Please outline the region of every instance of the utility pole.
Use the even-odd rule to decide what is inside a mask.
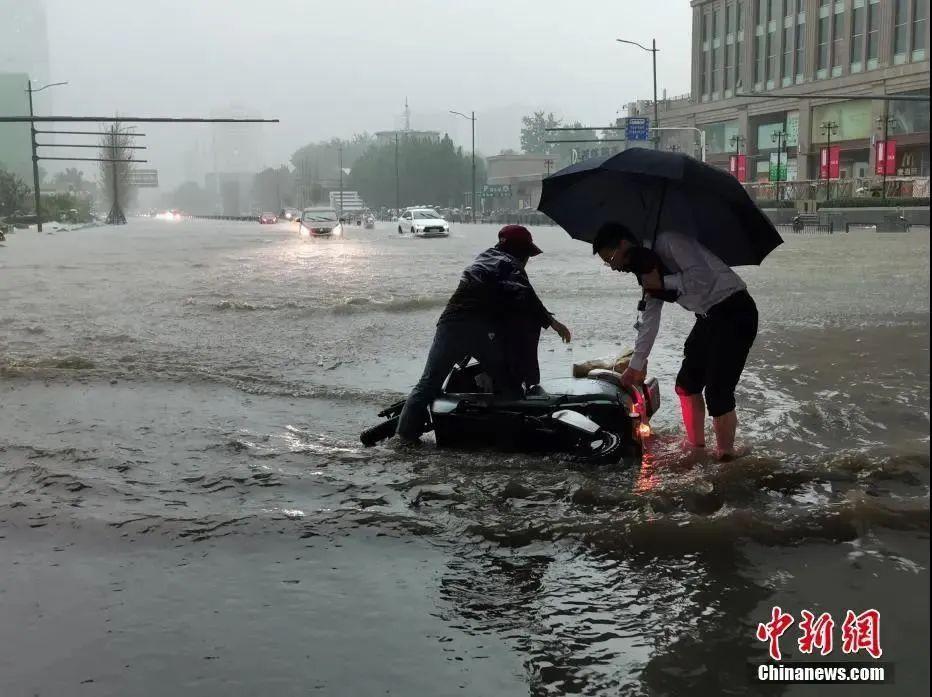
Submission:
[[[471,111],[472,141],[472,151],[471,155],[472,163],[472,221],[474,225],[476,221],[476,173],[475,150],[475,112]]]
[[[659,106],[657,96],[657,79],[656,56],[658,50],[656,46],[656,40],[652,39],[652,47],[648,48],[636,42],[622,39],[616,39],[617,42],[633,45],[652,54],[653,78],[653,101],[654,121],[653,128],[658,129],[655,133],[654,140],[654,149],[659,149],[659,145],[660,137],[659,132]]]
[[[554,160],[549,158],[545,160],[545,164],[547,169],[547,176],[549,177],[551,173],[551,168],[554,162]]]
[[[342,223],[343,215],[343,176],[342,157],[343,147],[342,144],[338,146],[339,183],[339,218]]]
[[[396,205],[396,211],[400,216],[400,188],[399,165],[399,136],[397,130],[395,133],[395,171]]]
[[[831,121],[825,121],[820,124],[821,133],[827,136],[826,152],[827,156],[826,179],[827,183],[826,188],[826,201],[829,201],[831,197],[831,136],[837,132],[839,126],[837,122]]]
[[[659,128],[660,124],[659,119],[659,109],[657,93],[657,78],[656,57],[657,51],[656,44],[656,40],[652,38],[652,48],[653,86],[654,118],[654,128]],[[660,136],[658,131],[654,143],[654,150],[659,149]]]
[[[471,219],[472,223],[476,223],[476,172],[475,149],[475,126],[476,120],[475,113],[473,110],[470,117],[463,113],[451,110],[450,113],[471,121],[472,131],[472,182]]]
[[[41,215],[41,198],[38,163],[39,159],[37,151],[38,144],[36,138],[37,133],[36,124],[34,120],[33,92],[38,92],[51,87],[63,85],[67,85],[67,82],[63,82],[48,84],[35,90],[32,87],[32,82],[30,78],[27,85],[27,92],[29,96],[30,127],[31,139],[31,149],[33,169],[34,197],[34,203],[36,211],[37,227],[37,231],[41,233],[43,231]]]
[[[35,122],[30,122],[32,158],[34,187],[34,203],[36,212],[37,226],[37,230],[40,234],[43,230],[41,215],[41,200],[39,179],[37,147]],[[34,117],[32,84],[30,78],[28,86],[30,117]]]

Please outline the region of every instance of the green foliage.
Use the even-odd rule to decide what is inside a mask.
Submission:
[[[590,151],[600,148],[598,132],[590,128],[585,128],[578,120],[567,126],[552,114],[540,111],[522,118],[521,141],[522,150],[529,154],[539,154],[554,155],[558,167],[572,162],[572,151]],[[577,130],[547,132],[547,128],[569,127]],[[562,144],[546,141],[587,141]],[[609,146],[615,143],[605,143]],[[605,135],[610,138],[615,136]]]
[[[846,198],[840,199],[833,199],[826,201],[822,201],[818,203],[818,208],[856,208],[879,207],[930,207],[930,198],[889,198],[883,199],[879,197]]]
[[[445,136],[439,141],[406,137],[399,139],[397,152],[398,184],[401,205],[424,204],[455,207],[463,204],[464,192],[472,190],[471,156],[455,146],[449,136]],[[374,207],[396,207],[396,146],[392,143],[380,146],[372,145],[354,164],[345,188],[358,191],[367,204]],[[481,189],[486,179],[484,161],[477,155],[476,162],[477,189]]]
[[[0,168],[0,216],[11,216],[15,213],[22,212],[32,208],[30,204],[32,189],[19,177]]]
[[[253,201],[263,211],[279,212],[282,207],[294,205],[294,178],[289,168],[283,165],[277,169],[268,168],[255,175],[253,185]]]
[[[93,194],[96,189],[96,184],[84,178],[84,173],[73,167],[69,167],[63,172],[58,173],[53,177],[52,185],[54,189],[60,192]]]
[[[308,185],[322,181],[330,181],[339,179],[340,151],[342,147],[342,165],[344,169],[352,168],[357,160],[376,142],[368,133],[355,134],[349,141],[336,138],[306,145],[295,151],[291,158],[297,178]]]
[[[92,218],[90,209],[91,201],[90,196],[71,194],[56,194],[42,197],[42,222],[53,221],[76,223],[90,222]]]
[[[523,152],[529,154],[552,154],[555,146],[545,141],[556,139],[551,138],[546,129],[560,127],[562,123],[561,119],[556,118],[552,112],[548,113],[541,111],[523,117],[520,138],[521,147]]]

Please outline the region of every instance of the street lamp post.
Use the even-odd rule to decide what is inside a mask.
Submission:
[[[463,113],[451,110],[450,113],[468,120],[471,122],[472,151],[471,155],[472,177],[472,186],[471,215],[472,223],[476,223],[476,172],[475,149],[475,126],[476,118],[473,110],[470,117]]]
[[[887,162],[889,149],[889,127],[891,124],[895,125],[895,118],[889,115],[889,104],[885,102],[885,116],[877,118],[878,124],[883,123],[884,160],[881,165],[882,167],[882,200],[886,201],[887,166]]]
[[[736,134],[731,136],[730,140],[730,144],[735,148],[735,154],[740,156],[740,151],[741,145],[746,142],[746,137]]]
[[[777,146],[776,186],[775,190],[776,196],[778,203],[781,199],[780,195],[781,167],[781,153],[786,141],[786,133],[782,130],[780,131],[772,132],[771,139]]]
[[[831,196],[831,162],[831,136],[837,132],[839,126],[837,122],[831,121],[825,121],[820,124],[821,133],[827,137],[826,154],[827,152],[826,183],[826,201],[829,201]]]
[[[36,138],[37,132],[34,120],[30,122],[34,188],[34,196],[37,224],[37,231],[41,233],[43,231],[41,217],[41,200],[38,165],[37,142]],[[34,117],[33,98],[33,94],[54,86],[68,85],[68,82],[51,83],[37,89],[33,89],[30,78],[27,87],[27,92],[29,96],[29,102],[30,118]]]
[[[617,42],[633,45],[638,47],[652,54],[653,78],[653,97],[654,125],[655,129],[659,128],[659,110],[657,96],[657,79],[656,56],[658,50],[656,46],[656,40],[652,38],[652,47],[648,48],[636,42],[622,39],[616,39]],[[654,138],[654,149],[659,149],[659,135]]]
[[[343,215],[343,177],[342,156],[343,148],[341,144],[338,148],[339,185],[339,219],[342,223]]]

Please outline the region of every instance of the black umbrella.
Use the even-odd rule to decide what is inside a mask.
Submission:
[[[624,223],[642,241],[651,241],[658,231],[676,231],[695,238],[730,266],[759,265],[770,252],[783,242],[775,227],[750,198],[742,185],[728,173],[682,154],[639,148],[633,148],[611,156],[590,159],[563,169],[544,179],[539,208],[576,239],[591,242],[602,225],[608,222]]]

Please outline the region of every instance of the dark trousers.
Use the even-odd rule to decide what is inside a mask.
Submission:
[[[494,336],[491,326],[485,322],[472,320],[459,320],[440,323],[437,327],[422,376],[408,397],[399,418],[397,433],[404,438],[416,439],[423,433],[429,405],[440,394],[445,379],[456,362],[468,355],[476,358],[493,380],[496,393],[511,397],[520,393],[510,376],[501,346]]]
[[[708,414],[713,417],[721,416],[735,409],[735,390],[758,330],[758,312],[752,297],[745,291],[740,291],[712,307],[706,315],[697,315],[696,322],[684,345],[684,358],[676,380],[676,392],[681,395],[694,395],[704,392]]]

